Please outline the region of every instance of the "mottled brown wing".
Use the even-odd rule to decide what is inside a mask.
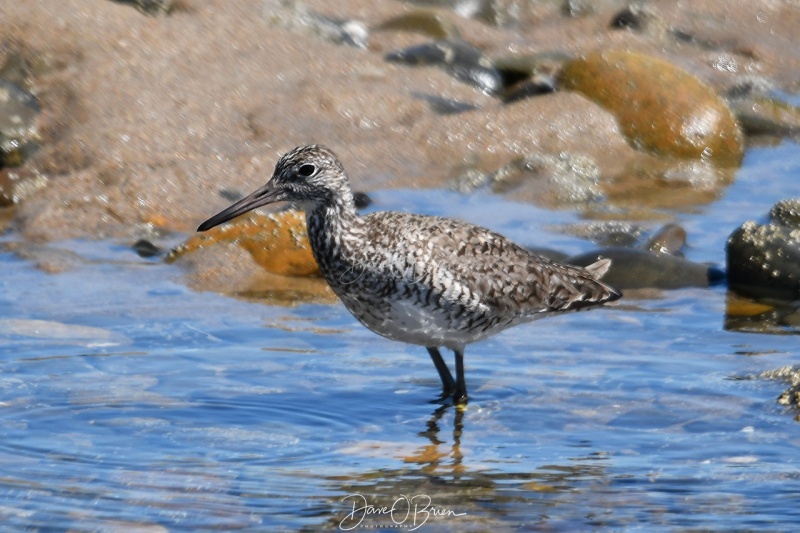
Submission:
[[[518,316],[575,310],[599,305],[620,298],[618,292],[595,279],[597,272],[556,263],[524,249],[499,234],[478,226],[448,219],[393,212],[390,223],[385,226],[383,236],[372,236],[387,243],[395,243],[396,256],[400,258],[390,269],[394,275],[415,262],[425,264],[442,279],[453,281],[463,287],[458,291],[448,291],[442,295],[460,295],[467,289],[495,313]]]

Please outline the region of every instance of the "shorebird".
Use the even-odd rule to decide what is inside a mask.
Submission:
[[[280,158],[268,183],[201,224],[197,229],[202,232],[261,206],[281,201],[292,202],[305,210],[308,235],[312,252],[328,284],[348,309],[363,325],[383,337],[426,347],[442,382],[442,400],[452,396],[454,403],[467,402],[467,392],[463,359],[465,346],[515,325],[553,315],[595,307],[620,299],[621,293],[599,281],[612,263],[604,258],[584,268],[559,264],[527,250],[496,233],[479,226],[447,218],[399,212],[375,212],[362,217],[357,213],[345,168],[331,150],[318,145],[297,147]],[[442,357],[438,347],[450,348],[455,354],[455,380]]]

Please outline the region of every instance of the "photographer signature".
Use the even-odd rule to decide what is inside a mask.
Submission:
[[[433,516],[463,516],[467,513],[459,513],[443,507],[433,505],[431,498],[423,494],[412,496],[401,495],[390,505],[381,506],[370,504],[363,495],[355,493],[343,497],[342,501],[352,505],[352,509],[339,524],[339,528],[345,532],[360,527],[366,517],[371,516],[375,517],[388,516],[395,525],[405,527],[410,531],[414,531],[423,525]]]

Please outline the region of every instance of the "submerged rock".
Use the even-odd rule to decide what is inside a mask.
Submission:
[[[743,141],[742,134],[730,110],[725,103],[713,90],[691,74],[666,61],[642,54],[624,51],[606,51],[593,53],[566,63],[558,78],[562,88],[579,92],[608,110],[615,115],[625,135],[633,146],[662,155],[680,158],[701,159],[722,165],[737,166],[743,157]]]
[[[736,168],[720,166],[701,160],[691,160],[661,157],[643,153],[628,163],[623,171],[604,180],[603,188],[611,203],[617,206],[644,213],[649,209],[674,209],[685,210],[688,206],[707,204],[717,201],[722,191],[734,181]],[[650,210],[649,218],[658,214]]]
[[[0,318],[0,334],[6,336],[16,336],[27,337],[66,344],[89,347],[109,347],[129,344],[131,340],[122,334],[106,329],[96,327],[45,320]]]
[[[777,203],[772,207],[768,223],[760,224],[754,221],[747,221],[729,236],[726,246],[726,256],[730,287],[741,294],[758,298],[770,298],[787,301],[800,300],[800,199],[788,199]]]
[[[83,266],[87,263],[87,260],[71,250],[58,247],[23,242],[16,242],[4,243],[0,248],[5,252],[13,253],[19,258],[29,262],[37,269],[48,274],[58,274],[74,270]]]
[[[460,39],[445,39],[390,52],[384,56],[387,61],[401,63],[409,65],[435,65],[440,66],[455,78],[473,85],[490,94],[499,93],[503,87],[503,80],[499,73],[492,63],[479,49]]]

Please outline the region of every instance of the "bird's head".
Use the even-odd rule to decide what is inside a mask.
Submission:
[[[252,210],[275,202],[286,201],[295,203],[306,209],[312,209],[317,206],[342,202],[352,205],[352,196],[346,174],[343,167],[331,150],[318,145],[297,147],[280,158],[270,179],[264,186],[209,219],[198,227],[198,231],[204,231]]]

